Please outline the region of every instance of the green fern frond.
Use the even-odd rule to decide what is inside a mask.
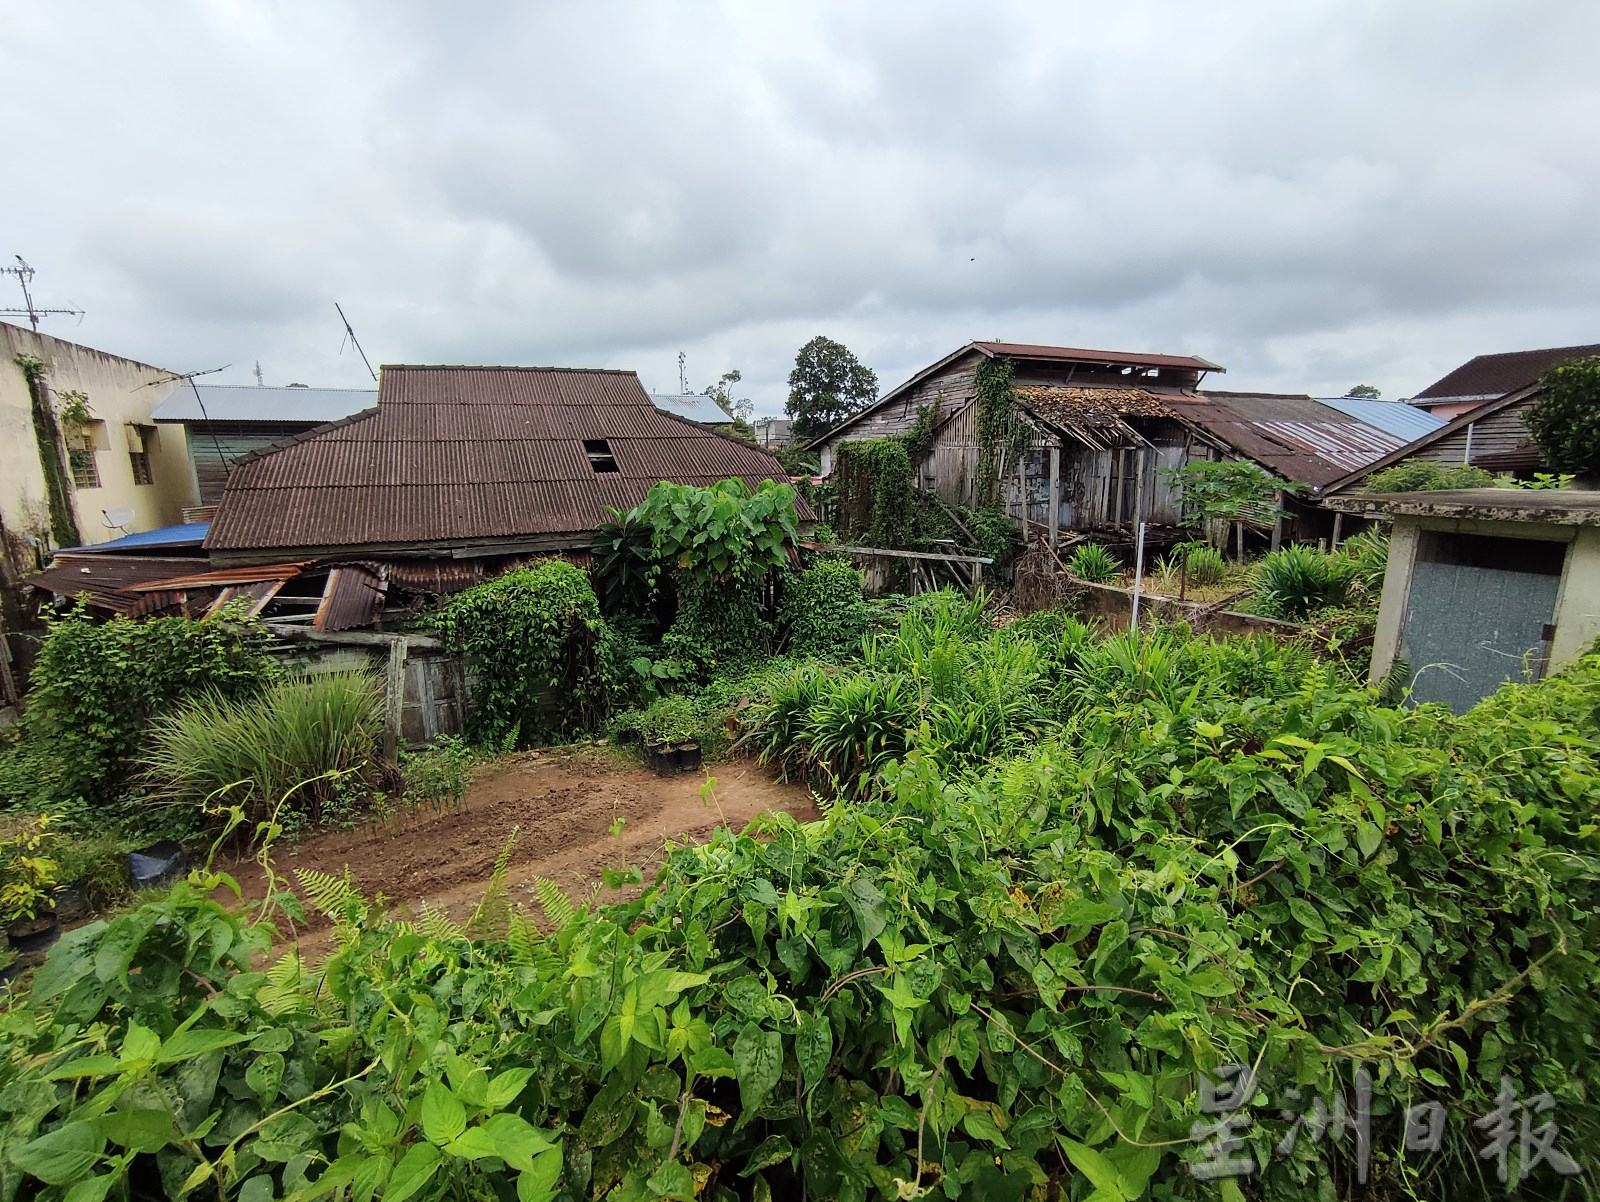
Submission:
[[[474,938],[497,938],[506,931],[510,913],[509,893],[506,885],[511,857],[520,827],[514,826],[496,860],[484,894],[467,924],[466,931]]]
[[[313,1011],[321,974],[306,971],[298,949],[291,949],[270,966],[266,974],[267,981],[257,990],[257,1001],[267,1013],[276,1016]]]
[[[366,901],[351,882],[348,866],[339,876],[313,869],[296,869],[295,874],[308,901],[316,911],[337,922],[357,923],[366,916]]]
[[[546,918],[554,930],[562,930],[573,921],[576,915],[576,910],[572,902],[562,890],[546,877],[536,877],[533,884],[534,891]]]
[[[464,929],[450,920],[444,911],[433,909],[424,901],[421,908],[421,915],[417,925],[418,931],[426,938],[440,942],[454,942],[466,939],[467,935]]]

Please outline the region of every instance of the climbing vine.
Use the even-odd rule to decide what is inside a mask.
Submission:
[[[525,746],[542,738],[594,727],[605,710],[604,674],[599,652],[608,631],[587,573],[564,560],[548,560],[529,568],[514,571],[457,594],[430,622],[448,649],[467,655],[475,680],[468,730],[477,741],[496,747]]]
[[[894,437],[841,443],[836,452],[838,484],[837,523],[841,534],[870,546],[894,549],[908,549],[913,535],[913,501],[911,459],[903,439]]]
[[[903,437],[908,454],[913,462],[920,460],[932,449],[935,431],[935,411],[932,405],[918,407],[912,427]]]
[[[993,504],[999,495],[999,483],[1017,457],[1026,450],[1028,435],[1028,426],[1016,412],[1012,361],[1008,359],[986,359],[976,370],[977,424],[979,458],[974,503],[979,508]]]
[[[30,397],[32,422],[45,489],[51,536],[58,547],[74,546],[81,543],[66,467],[59,424],[49,397],[46,362],[36,357],[18,354],[14,359],[26,379]]]

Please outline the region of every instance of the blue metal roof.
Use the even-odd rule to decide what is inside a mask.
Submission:
[[[1334,398],[1317,398],[1321,403],[1404,440],[1409,443],[1441,427],[1445,422],[1423,409],[1401,402],[1389,402],[1364,398],[1338,397]]]
[[[155,422],[260,422],[318,424],[337,420],[377,404],[378,394],[375,389],[348,389],[301,387],[271,387],[224,385],[197,385],[200,396],[197,401],[194,388],[179,386],[152,411]]]
[[[163,527],[147,531],[130,534],[107,542],[59,549],[63,552],[81,553],[90,552],[111,552],[166,547],[197,546],[202,543],[209,528],[209,523],[189,523]]]
[[[658,410],[701,424],[714,425],[731,423],[732,419],[708,396],[696,394],[650,394],[650,399]]]

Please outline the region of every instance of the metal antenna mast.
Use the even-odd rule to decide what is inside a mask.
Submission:
[[[680,389],[681,394],[685,395],[689,395],[689,389],[686,372],[686,355],[682,350],[678,354],[678,361]]]
[[[38,331],[40,317],[54,315],[73,315],[81,319],[84,315],[84,311],[77,308],[38,308],[34,305],[28,285],[35,271],[20,255],[15,255],[17,267],[0,267],[0,275],[11,275],[17,277],[24,296],[25,308],[17,309],[0,309],[0,316],[27,316],[34,332]]]
[[[374,381],[378,382],[378,377],[360,344],[352,327],[338,302],[335,302],[335,306],[344,325],[347,337],[360,355]]]
[[[185,380],[189,382],[204,421],[211,427],[210,432],[219,463],[226,469],[227,461],[214,426],[212,426],[202,398],[194,381],[196,377],[213,374],[226,370],[230,365],[224,365],[220,368],[199,370],[188,373],[177,373],[163,370],[163,378],[150,381],[140,387],[146,387]]]

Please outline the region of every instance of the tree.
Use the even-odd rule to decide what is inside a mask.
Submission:
[[[1345,394],[1345,398],[1356,398],[1377,400],[1381,398],[1381,391],[1378,387],[1368,384],[1359,384],[1354,386]]]
[[[716,384],[706,387],[702,394],[709,397],[734,421],[747,421],[753,412],[753,402],[747,398],[736,398],[733,394],[733,386],[741,381],[742,373],[736,369],[723,373]]]
[[[878,386],[876,374],[865,366],[843,345],[819,334],[797,352],[795,366],[789,377],[790,391],[784,412],[794,421],[793,431],[797,438],[810,439],[826,432],[876,399]]]
[[[1556,472],[1600,476],[1600,355],[1572,360],[1556,366],[1541,377],[1538,398],[1526,414],[1525,421],[1547,467]]]

